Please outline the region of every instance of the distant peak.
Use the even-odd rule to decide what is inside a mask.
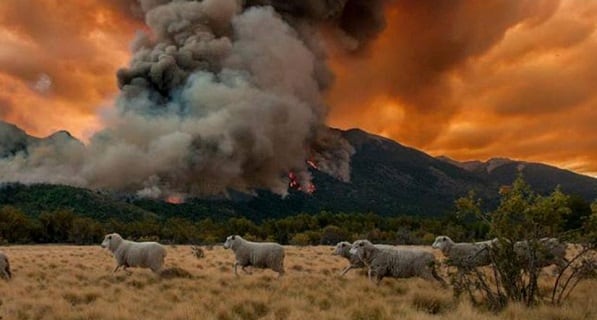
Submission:
[[[54,133],[47,137],[46,138],[62,137],[66,137],[70,138],[75,139],[68,131],[64,130],[60,130],[55,132]]]

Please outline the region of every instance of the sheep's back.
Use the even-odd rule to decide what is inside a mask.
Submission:
[[[486,265],[490,263],[489,252],[489,246],[482,244],[462,243],[458,243],[453,245],[448,255],[451,264],[459,266],[481,266]]]
[[[435,259],[432,253],[420,250],[404,249],[390,249],[386,250],[380,250],[370,264],[375,267],[380,268],[384,276],[391,276],[399,278],[405,278],[419,275],[423,270],[427,270]]]
[[[253,243],[250,257],[250,261],[253,266],[262,268],[267,267],[278,265],[284,257],[284,248],[280,245],[276,243]]]

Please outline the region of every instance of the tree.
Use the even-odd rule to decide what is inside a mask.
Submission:
[[[3,239],[11,243],[23,243],[31,241],[31,230],[32,222],[23,212],[16,208],[11,206],[5,206],[0,209],[0,239]]]
[[[501,200],[497,209],[487,214],[482,213],[479,202],[472,197],[462,198],[456,201],[457,211],[474,214],[489,223],[491,235],[497,238],[497,242],[490,248],[489,252],[492,263],[492,271],[490,275],[477,269],[473,269],[457,274],[453,281],[456,295],[466,291],[474,303],[479,303],[478,297],[482,295],[485,304],[491,309],[498,310],[502,308],[510,301],[518,301],[530,306],[547,297],[538,290],[538,280],[541,269],[540,257],[548,254],[541,244],[544,237],[564,238],[564,224],[570,214],[569,197],[558,188],[548,196],[537,195],[520,175],[510,188],[505,188],[500,192]],[[563,268],[559,272],[558,280],[554,285],[551,302],[558,303],[570,293],[591,267],[595,265],[594,246],[583,245],[583,249]],[[591,222],[585,223],[583,234],[590,234]],[[560,283],[559,278],[567,279]],[[489,280],[488,276],[493,276],[493,280]],[[586,243],[592,243],[588,238]]]
[[[72,229],[73,221],[76,217],[72,210],[66,209],[58,210],[51,212],[42,212],[38,218],[41,225],[42,241],[52,243],[64,243],[69,241],[69,234]]]

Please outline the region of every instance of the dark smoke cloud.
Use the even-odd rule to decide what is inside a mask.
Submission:
[[[326,55],[318,30],[322,26],[337,28],[342,37],[352,39],[354,49],[365,44],[383,29],[382,1],[343,0],[333,1],[267,1],[207,0],[202,1],[156,0],[122,1],[111,0],[107,4],[126,11],[135,19],[143,19],[149,29],[138,34],[132,45],[133,53],[129,66],[118,71],[117,75],[120,91],[115,108],[106,118],[107,127],[92,137],[88,146],[84,147],[64,133],[52,138],[50,144],[38,145],[1,161],[0,176],[2,181],[50,182],[137,192],[141,196],[164,197],[174,194],[221,194],[230,189],[249,191],[260,188],[286,195],[288,187],[288,172],[295,173],[301,185],[310,185],[311,176],[307,167],[307,160],[315,161],[321,170],[343,180],[349,180],[352,147],[324,123],[328,112],[321,93],[328,87],[332,77],[325,63]]]

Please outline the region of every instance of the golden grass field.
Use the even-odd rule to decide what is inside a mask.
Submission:
[[[331,255],[332,247],[286,247],[286,275],[280,279],[270,270],[255,270],[251,276],[240,272],[238,279],[232,272],[233,252],[219,247],[205,251],[205,257],[201,259],[194,257],[189,246],[167,246],[166,267],[180,267],[190,272],[193,278],[162,279],[146,269],[130,268],[131,274],[121,271],[113,275],[114,261],[110,253],[97,246],[76,246],[37,245],[0,247],[10,257],[13,279],[9,281],[0,280],[0,319],[181,319],[453,319],[457,320],[476,319],[535,319],[539,320],[597,319],[597,279],[581,283],[569,301],[560,307],[544,305],[530,309],[514,304],[496,315],[475,309],[464,299],[455,302],[450,289],[418,279],[384,279],[378,287],[367,280],[364,271],[352,270],[343,278],[337,274],[348,262],[342,258]],[[544,274],[542,282],[545,287],[553,278]]]

